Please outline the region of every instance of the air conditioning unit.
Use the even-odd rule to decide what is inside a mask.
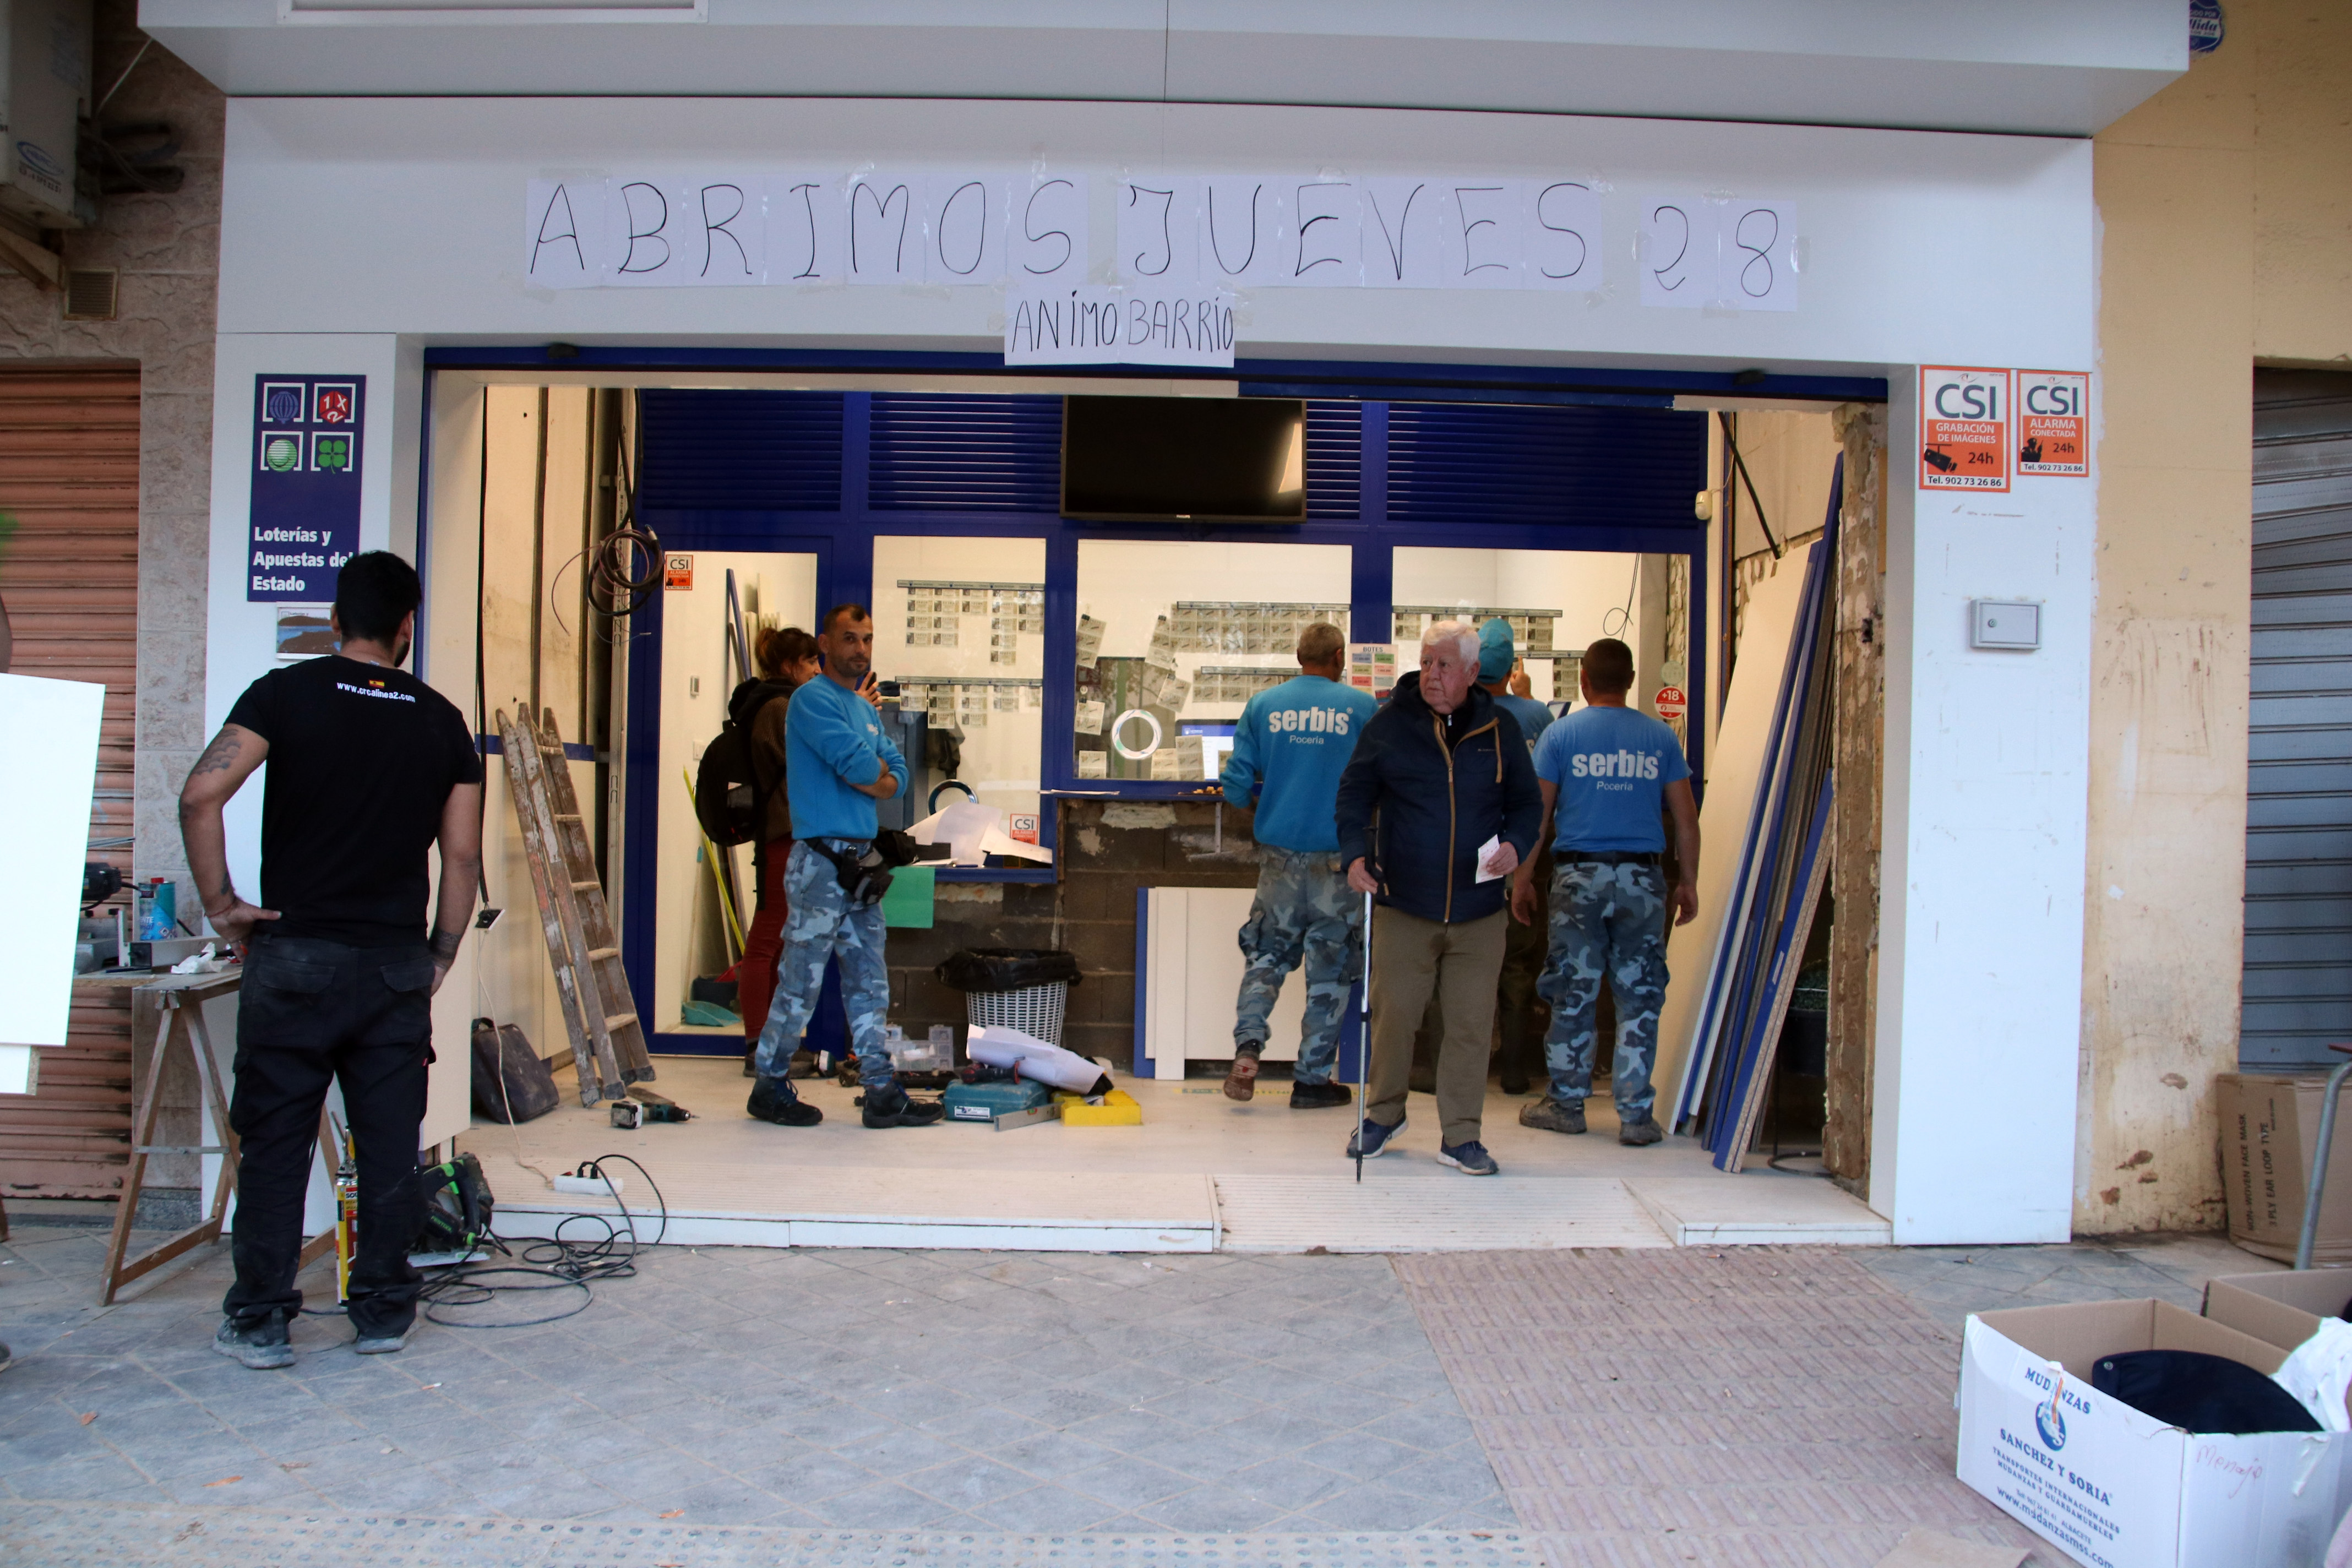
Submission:
[[[91,94],[92,5],[89,0],[0,0],[0,211],[42,228],[82,227],[92,216],[90,205],[77,192],[77,143],[79,122],[89,111]]]

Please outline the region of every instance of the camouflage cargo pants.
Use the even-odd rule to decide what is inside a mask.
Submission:
[[[1580,1103],[1590,1093],[1596,1047],[1595,1005],[1604,978],[1612,989],[1618,1022],[1613,1064],[1612,1094],[1620,1118],[1630,1121],[1650,1114],[1656,1094],[1651,1080],[1659,1016],[1667,978],[1665,939],[1671,909],[1662,871],[1655,866],[1581,862],[1562,855],[1551,891],[1549,958],[1538,989],[1553,1009],[1544,1047],[1554,1100]]]
[[[888,999],[885,920],[880,904],[853,908],[832,862],[803,841],[793,843],[783,879],[789,910],[772,1002],[758,1039],[755,1070],[765,1077],[782,1077],[815,1008],[828,957],[839,958],[850,1042],[859,1060],[861,1084],[868,1090],[887,1090],[896,1080],[883,1042]],[[825,839],[835,849],[867,847],[859,840]]]
[[[1350,992],[1363,973],[1363,898],[1349,889],[1336,853],[1307,853],[1262,845],[1260,878],[1251,912],[1237,937],[1246,965],[1237,997],[1236,1043],[1267,1041],[1269,1016],[1286,975],[1304,963],[1307,986],[1294,1082],[1323,1085],[1331,1079],[1341,1023]]]

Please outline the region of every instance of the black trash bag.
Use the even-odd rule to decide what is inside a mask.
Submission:
[[[953,953],[935,968],[935,975],[948,986],[969,993],[1002,993],[1063,982],[1075,984],[1082,978],[1075,955],[1058,950],[967,949]]]
[[[536,1053],[519,1026],[497,1026],[489,1018],[478,1018],[473,1023],[471,1094],[475,1113],[493,1122],[517,1124],[533,1120],[553,1110],[561,1097],[551,1069]]]
[[[2150,1350],[2102,1357],[2093,1367],[2093,1386],[2148,1416],[2192,1433],[2245,1435],[2287,1432],[2316,1432],[2323,1428],[2299,1400],[2270,1377],[2227,1357],[2187,1351]]]

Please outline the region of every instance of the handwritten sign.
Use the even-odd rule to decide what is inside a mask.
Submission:
[[[1922,366],[1920,372],[1921,453],[1917,481],[1920,489],[2006,491],[2010,489],[2011,372],[1978,367]]]
[[[2088,473],[2088,427],[2089,376],[2087,373],[2020,371],[2016,373],[2017,419],[2020,436],[2017,471],[2021,476],[2086,477]]]
[[[1642,199],[1640,237],[1637,244],[1643,302],[1646,305],[1741,310],[1795,310],[1800,262],[1796,215],[1789,203],[1655,193]]]
[[[1004,356],[1007,365],[1054,365],[1125,363],[1231,368],[1234,359],[1234,295],[1211,289],[1180,289],[1087,286],[1054,288],[1018,283],[1007,289]]]
[[[1086,286],[1094,272],[1091,178],[1079,171],[865,167],[850,172],[742,169],[528,182],[522,267],[525,284],[547,289],[826,284],[983,286],[1037,283]],[[1607,184],[1596,175],[1449,177],[1176,173],[1120,176],[1110,197],[1115,224],[1108,275],[1129,287],[1181,293],[1277,288],[1391,288],[1593,291],[1608,284]],[[1639,298],[1646,306],[1737,310],[1795,310],[1803,257],[1794,207],[1775,199],[1654,192],[1636,198]]]
[[[340,569],[359,549],[365,376],[257,375],[256,378],[247,597],[248,603],[331,603]]]
[[[842,283],[997,286],[1010,279],[1079,281],[1087,269],[1089,188],[1086,176],[1041,170],[1023,179],[995,172],[866,169],[853,174],[812,171],[711,173],[689,178],[658,176],[530,181],[528,193],[522,274],[525,283],[542,288],[741,286]]]

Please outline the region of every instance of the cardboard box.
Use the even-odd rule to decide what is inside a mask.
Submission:
[[[2163,1425],[2091,1387],[2092,1365],[2105,1355],[2146,1349],[2182,1349],[2227,1356],[2269,1374],[2284,1360],[2284,1351],[2246,1333],[2157,1300],[2126,1300],[2011,1310],[1970,1316],[1963,1342],[1958,1478],[2088,1568],[2208,1568],[2221,1563],[2319,1568],[2337,1521],[2352,1500],[2352,1434],[2195,1435]]]
[[[2259,1273],[2217,1277],[2209,1280],[2203,1310],[2208,1319],[2252,1336],[2283,1350],[2291,1351],[2318,1331],[2321,1319],[2339,1317],[2352,1300],[2352,1268]]]
[[[2315,1148],[2326,1078],[2226,1074],[2217,1077],[2217,1103],[2221,1123],[2223,1170],[2228,1229],[2231,1241],[2261,1256],[2292,1263],[2299,1237],[2312,1151]],[[2352,1104],[2340,1107],[2314,1258],[2315,1265],[2352,1265]]]

